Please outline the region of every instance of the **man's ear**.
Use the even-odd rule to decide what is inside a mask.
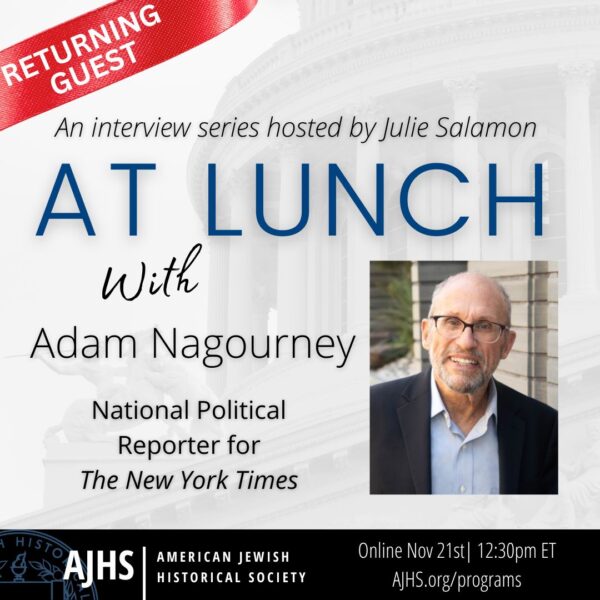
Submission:
[[[502,351],[501,358],[504,359],[508,356],[514,344],[516,337],[516,332],[512,330],[509,330],[506,335],[506,340],[503,346]]]
[[[433,323],[431,319],[422,319],[421,324],[421,339],[422,345],[425,350],[429,350],[430,344],[430,337],[432,333],[432,325]]]

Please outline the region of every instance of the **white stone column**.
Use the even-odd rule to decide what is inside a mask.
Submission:
[[[595,71],[593,61],[575,61],[558,65],[565,85],[566,115],[565,123],[566,141],[566,188],[565,201],[566,205],[567,257],[567,295],[572,296],[584,296],[598,293],[597,275],[594,222],[594,211],[590,106],[590,88]]]
[[[464,215],[469,217],[469,221],[464,225],[462,229],[452,235],[454,249],[453,258],[463,260],[477,260],[481,258],[481,231],[487,224],[482,223],[480,171],[478,148],[478,142],[476,138],[456,138],[453,142],[454,165],[462,171],[469,179],[469,183],[454,182],[453,205],[454,220]],[[474,74],[463,77],[447,80],[443,83],[452,96],[454,120],[466,122],[470,116],[472,122],[477,119],[480,86]]]
[[[498,261],[517,259],[522,260],[531,257],[532,249],[533,211],[533,205],[529,205],[523,213],[522,205],[498,204],[496,213],[497,221],[497,236],[489,236],[489,205],[485,207],[483,219],[482,259]],[[494,161],[498,165],[497,176],[498,195],[533,195],[534,191],[532,180],[533,167],[524,163],[520,157],[516,158],[511,152],[511,144],[506,139],[494,139],[493,144],[493,151]],[[510,111],[499,110],[495,118],[499,120],[511,121]],[[488,203],[488,196],[483,189],[485,197],[484,203]]]
[[[433,228],[441,228],[446,227],[453,222],[453,202],[452,195],[453,185],[451,179],[441,174],[429,178],[428,189],[429,196],[428,201],[431,223]],[[453,244],[452,235],[442,237],[427,237],[428,246],[417,254],[410,254],[423,260],[447,260],[453,254]],[[440,161],[439,152],[436,156],[436,145],[433,141],[431,153],[430,151],[425,162]]]
[[[253,165],[246,164],[234,175],[227,188],[226,200],[230,206],[230,229],[243,229],[243,236],[233,236],[229,238],[228,303],[225,333],[229,335],[241,335],[247,337],[252,331],[253,268],[254,269],[252,236],[256,235],[251,225],[255,219],[254,215],[255,197],[255,174]],[[249,358],[227,359],[227,390],[234,391],[252,371],[252,365]]]
[[[278,238],[277,297],[277,329],[279,334],[305,334],[307,327],[307,262],[307,231],[303,230],[293,235]],[[298,145],[286,142],[280,145],[280,177],[279,196],[277,203],[279,208],[278,229],[283,230],[295,227],[299,221],[301,213],[302,178],[301,173],[302,163]]]
[[[377,237],[350,198],[340,189],[338,200],[338,216],[345,219],[347,224],[346,237],[346,299],[347,331],[353,334],[369,333],[369,309],[370,261],[382,258],[386,253],[385,236]],[[380,147],[377,130],[366,144],[356,140],[355,157],[355,175],[352,179],[345,173],[350,183],[371,215],[376,218],[377,194],[376,176],[377,165],[380,161]],[[380,120],[378,108],[374,100],[369,100],[352,108],[352,113],[362,120],[371,124]],[[385,187],[384,189],[384,213],[385,211]]]
[[[452,223],[452,177],[446,174],[430,172],[420,177],[410,190],[409,195],[409,206],[411,215],[421,225],[432,228],[445,227]],[[431,260],[433,245],[438,243],[445,238],[427,236],[406,225],[406,242],[407,256],[415,260]],[[408,142],[412,144],[410,171],[405,173],[400,185],[403,184],[409,172],[421,165],[431,162],[439,162],[438,158],[430,160],[427,144],[420,140],[416,142]],[[450,203],[450,210],[444,223],[438,224],[440,214],[437,209],[440,203],[438,198],[434,197],[436,185],[439,181],[449,183],[447,187],[446,201]],[[452,250],[452,236],[444,239],[450,241],[450,252],[445,256],[451,256]],[[398,194],[394,208],[400,212]]]
[[[225,237],[221,238],[213,237],[208,240],[210,256],[210,268],[208,286],[209,290],[208,299],[208,316],[206,324],[207,334],[221,334],[226,330],[228,320],[229,276],[230,272],[229,257],[229,239]],[[209,370],[207,374],[208,383],[213,391],[219,396],[223,393],[226,385],[226,364],[218,368]]]
[[[328,205],[324,200],[327,188],[327,162],[330,155],[319,148],[318,152],[316,148],[311,153],[313,165],[318,166],[311,171],[311,190],[320,190],[311,198],[310,213],[310,224],[307,228],[306,242],[307,246],[306,261],[307,261],[306,272],[307,277],[306,284],[307,310],[306,316],[307,326],[307,334],[316,336],[327,330],[333,330],[329,321],[329,314],[334,300],[329,298],[330,288],[333,283],[328,276],[334,239],[329,238],[325,229],[328,217]]]
[[[600,108],[593,108],[591,119],[591,136],[592,154],[591,158],[592,162],[592,189],[596,190],[600,189]],[[596,267],[598,271],[598,285],[600,288],[600,244],[596,243]],[[597,231],[600,227],[600,211],[595,210],[594,219],[594,230]]]

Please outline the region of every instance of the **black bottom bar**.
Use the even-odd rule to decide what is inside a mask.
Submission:
[[[243,597],[246,593],[266,597],[296,597],[319,592],[334,594],[366,594],[386,597],[403,593],[406,597],[503,596],[515,594],[554,594],[559,591],[593,588],[598,568],[592,550],[600,537],[598,531],[566,530],[545,531],[535,530],[449,531],[411,530],[86,530],[18,531],[7,530],[0,533],[0,598],[10,600],[14,598],[65,600],[119,598],[157,600],[165,598],[182,599]]]

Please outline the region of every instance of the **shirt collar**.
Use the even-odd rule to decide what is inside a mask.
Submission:
[[[431,373],[431,419],[441,413],[447,416],[447,412],[436,383],[432,368]],[[493,415],[497,420],[497,389],[493,378],[491,378],[488,390],[488,404],[483,418],[485,422]]]

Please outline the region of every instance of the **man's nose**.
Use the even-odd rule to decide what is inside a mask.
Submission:
[[[474,348],[477,344],[477,340],[475,339],[472,326],[465,326],[461,335],[459,336],[458,341],[461,346],[465,348]]]

